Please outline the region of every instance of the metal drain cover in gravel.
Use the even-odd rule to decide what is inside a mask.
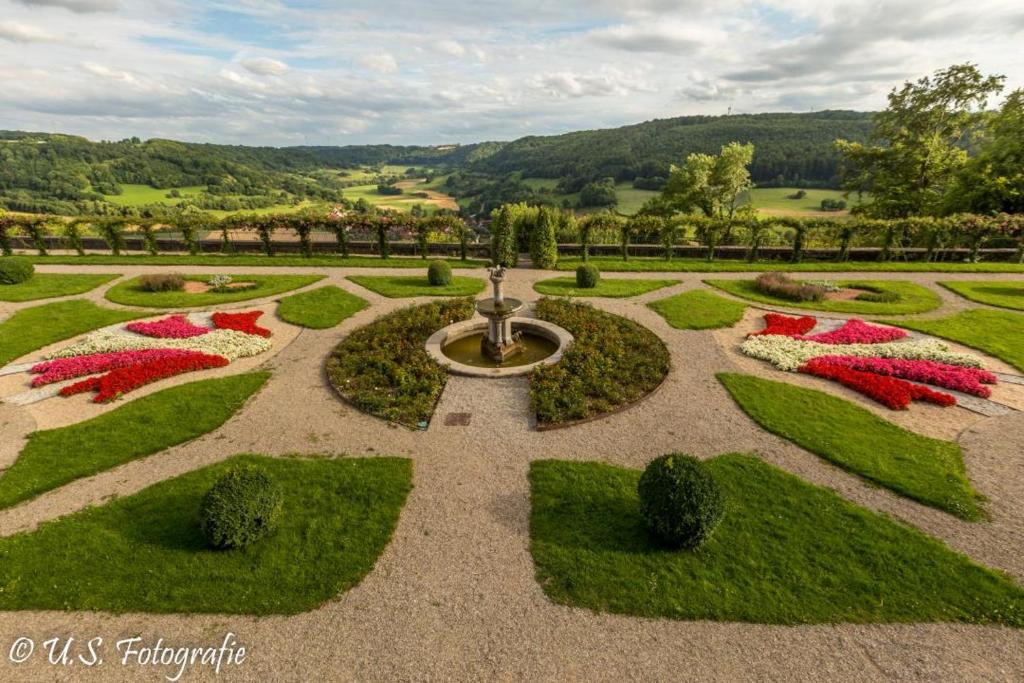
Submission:
[[[471,419],[471,413],[461,412],[453,412],[446,415],[444,421],[444,426],[469,426]]]

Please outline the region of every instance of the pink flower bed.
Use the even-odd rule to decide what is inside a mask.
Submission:
[[[800,372],[838,382],[892,409],[904,409],[914,400],[924,401],[947,407],[957,404],[955,397],[894,377],[856,370],[843,365],[828,362],[824,356],[812,359],[799,368]]]
[[[150,322],[136,322],[130,323],[125,327],[130,331],[154,338],[188,338],[206,334],[211,331],[209,328],[198,326],[188,321],[185,315],[171,315],[161,320]]]
[[[134,364],[130,366],[117,368],[104,375],[91,377],[62,388],[60,392],[60,396],[68,396],[89,391],[96,391],[93,402],[100,403],[107,402],[144,385],[179,374],[229,365],[229,361],[221,356],[199,353]]]
[[[864,344],[885,343],[905,338],[908,332],[899,328],[871,325],[859,319],[854,318],[848,320],[840,327],[833,331],[809,336],[795,335],[788,335],[799,339],[827,344]]]
[[[31,373],[36,374],[31,383],[31,387],[38,387],[70,379],[132,366],[175,358],[205,355],[196,351],[176,349],[151,349],[92,354],[66,358],[59,358],[37,364],[30,369]]]
[[[818,357],[812,360],[846,367],[859,371],[894,377],[937,386],[988,399],[992,391],[987,385],[997,384],[997,376],[982,369],[957,366],[926,360],[913,360],[830,355]]]

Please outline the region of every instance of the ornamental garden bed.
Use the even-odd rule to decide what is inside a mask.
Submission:
[[[51,303],[18,310],[0,324],[0,367],[35,350],[90,331],[120,322],[141,317],[147,314],[139,312],[107,309],[86,300],[71,300]]]
[[[233,282],[250,284],[255,286],[238,287],[234,289],[227,288],[223,291],[214,291],[209,288],[210,275],[193,275],[183,276],[186,283],[191,282],[198,283],[207,287],[206,291],[188,291],[187,286],[185,291],[147,291],[141,287],[139,277],[119,283],[108,290],[105,296],[109,301],[124,305],[160,308],[182,308],[208,306],[244,301],[266,297],[307,286],[324,278],[322,275],[243,275],[232,275]]]
[[[921,332],[950,340],[981,351],[1005,362],[1024,374],[1024,316],[1015,312],[980,309],[971,309],[947,317],[936,319],[914,319],[888,322]]]
[[[733,295],[753,301],[789,308],[796,308],[843,313],[878,315],[899,315],[926,312],[938,308],[942,301],[935,292],[915,283],[891,280],[849,281],[834,281],[841,290],[857,290],[887,294],[895,297],[896,301],[869,301],[846,298],[836,298],[817,301],[798,301],[766,294],[756,289],[754,280],[740,279],[729,280],[707,279],[705,283]]]

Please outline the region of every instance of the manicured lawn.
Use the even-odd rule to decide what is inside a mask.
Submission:
[[[1024,625],[1024,591],[1004,575],[982,567],[921,532],[849,502],[830,490],[809,484],[752,456],[734,454],[715,457],[707,464],[727,496],[724,519],[705,545],[695,551],[667,551],[651,539],[640,515],[636,490],[640,471],[600,464],[548,460],[533,462],[530,472],[532,507],[530,533],[537,578],[549,598],[558,603],[601,611],[660,618],[749,622],[769,624],[961,622]]]
[[[175,308],[205,306],[214,306],[219,304],[243,301],[266,297],[306,286],[322,279],[323,275],[264,275],[232,274],[235,283],[254,282],[257,287],[220,293],[216,292],[189,293],[184,291],[152,292],[143,290],[138,286],[139,279],[135,278],[118,284],[107,291],[106,298],[113,302],[126,305],[167,308]],[[207,282],[212,275],[189,275],[184,278],[189,281]]]
[[[277,315],[286,322],[313,329],[324,329],[336,326],[345,319],[369,306],[367,301],[333,285],[329,285],[289,296],[280,300]]]
[[[894,315],[920,313],[938,308],[941,304],[941,300],[935,292],[914,283],[889,280],[851,280],[835,281],[838,285],[848,287],[866,286],[889,292],[894,292],[900,296],[899,300],[891,303],[851,300],[825,300],[817,302],[797,302],[761,293],[755,288],[753,280],[737,279],[739,280],[705,280],[705,283],[742,298],[782,307],[808,309],[812,310],[873,315]]]
[[[982,498],[971,486],[964,467],[962,450],[958,444],[930,438],[907,431],[852,403],[822,392],[746,375],[722,373],[717,376],[741,408],[764,429],[785,438],[835,464],[904,496],[971,521],[982,519],[985,515],[980,505]]]
[[[455,276],[449,285],[441,286],[434,286],[429,283],[426,276],[358,276],[352,275],[348,279],[376,293],[389,298],[399,298],[423,296],[434,296],[451,297],[472,296],[480,293],[486,286],[485,281],[479,278]]]
[[[668,261],[660,258],[642,257],[631,257],[627,262],[618,257],[605,256],[593,257],[588,260],[604,272],[762,272],[775,270],[789,272],[909,272],[1024,273],[1024,265],[1013,263],[983,262],[979,263],[909,262],[888,261],[824,262],[805,261],[798,264],[781,261],[760,261],[752,263],[740,260],[718,260],[709,262],[703,259],[675,259]],[[558,270],[573,271],[583,262],[578,258],[561,258],[557,266]]]
[[[530,374],[531,405],[541,426],[553,426],[610,413],[641,399],[660,385],[670,369],[670,358],[664,343],[652,331],[626,318],[599,310],[586,303],[560,299],[543,298],[536,304],[536,317],[561,326],[575,338],[559,363],[538,368]]]
[[[595,288],[577,288],[575,277],[560,277],[540,281],[534,284],[534,290],[542,294],[554,296],[595,297],[622,298],[636,296],[677,284],[679,280],[657,279],[617,279],[601,278]]]
[[[198,437],[219,427],[238,411],[271,375],[267,371],[199,381],[166,389],[133,401],[112,411],[70,426],[32,433],[15,463],[0,476],[0,507],[7,507],[63,485],[74,480],[92,475]]]
[[[889,321],[890,323],[932,335],[945,338],[971,347],[1000,359],[1012,365],[1020,371],[1024,373],[1024,315],[1012,312],[981,309],[972,309],[947,317],[938,319]]]
[[[118,274],[73,274],[51,273],[37,273],[29,280],[22,283],[10,285],[6,284],[0,285],[0,301],[18,302],[74,295],[89,291],[118,277]]]
[[[1024,310],[1024,281],[939,281],[940,285],[963,297],[976,302],[1017,310]]]
[[[703,290],[690,290],[677,295],[649,303],[648,307],[660,314],[673,327],[679,329],[711,329],[734,326],[742,317],[746,309],[745,305]]]
[[[107,309],[85,300],[70,300],[41,305],[19,310],[0,324],[0,366],[42,347],[92,330],[139,317],[145,313]]]
[[[244,455],[150,486],[139,493],[41,525],[37,530],[0,539],[0,609],[168,613],[291,614],[310,610],[358,584],[371,570],[390,539],[411,486],[412,461],[397,458],[339,459],[274,458]],[[207,549],[197,521],[202,497],[221,472],[240,463],[258,465],[283,489],[284,506],[278,530],[246,550],[220,551]]]
[[[270,257],[260,254],[232,255],[209,254],[193,255],[129,255],[89,254],[84,256],[51,254],[45,257],[24,255],[36,264],[93,265],[142,265],[169,266],[192,265],[218,267],[226,266],[337,267],[425,268],[425,262],[418,257],[394,257],[387,259],[371,256],[352,256],[348,257],[321,255],[305,258],[300,256],[278,255]],[[447,259],[452,268],[478,268],[488,265],[488,261],[476,259],[469,260]]]

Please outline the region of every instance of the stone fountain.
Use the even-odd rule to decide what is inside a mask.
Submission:
[[[491,282],[493,287],[493,297],[476,302],[476,311],[488,321],[488,331],[481,341],[481,351],[484,355],[497,363],[503,363],[510,357],[522,351],[521,333],[513,332],[512,319],[523,307],[523,302],[513,298],[506,299],[503,294],[502,287],[505,277],[505,268],[499,265],[489,269]]]

